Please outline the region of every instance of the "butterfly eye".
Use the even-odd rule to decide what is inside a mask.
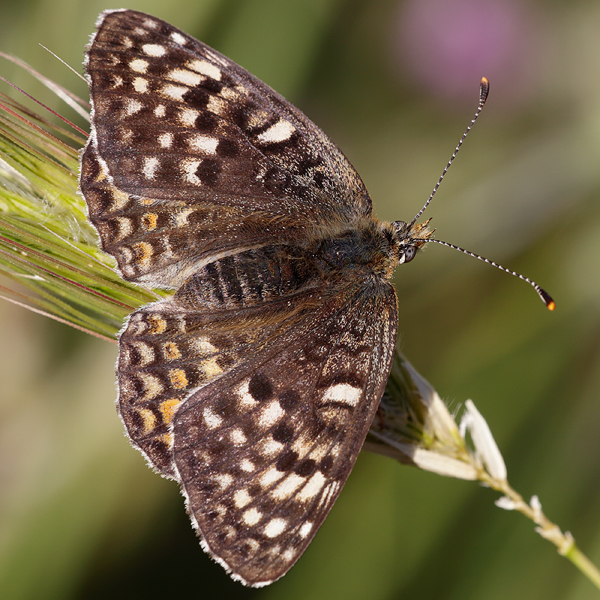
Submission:
[[[411,261],[415,256],[418,249],[414,246],[407,246],[404,250],[401,258],[401,262],[403,263],[407,263]]]

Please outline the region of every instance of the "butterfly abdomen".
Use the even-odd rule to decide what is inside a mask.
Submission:
[[[188,309],[219,308],[233,308],[257,305],[291,295],[308,288],[315,282],[318,274],[315,265],[308,260],[304,249],[288,245],[269,245],[216,259],[203,266],[179,289],[176,295],[176,301]]]

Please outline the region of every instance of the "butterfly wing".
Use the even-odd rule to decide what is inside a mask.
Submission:
[[[81,189],[89,205],[90,218],[99,231],[104,249],[115,256],[122,274],[131,281],[176,287],[209,256],[234,248],[255,246],[278,237],[301,239],[318,226],[353,223],[371,212],[371,201],[361,179],[338,148],[309,119],[268,86],[219,53],[163,21],[133,10],[103,12],[87,54],[86,64],[93,108],[92,133],[82,158]]]
[[[190,512],[205,548],[238,579],[249,585],[265,585],[284,575],[307,547],[338,496],[359,453],[387,381],[397,328],[396,296],[388,283],[376,282],[367,286],[347,288],[328,298],[322,298],[319,305],[300,314],[293,327],[281,334],[278,330],[259,351],[218,379],[193,392],[178,411],[173,424],[173,457]]]
[[[222,381],[219,386],[226,385],[223,376],[243,362],[247,362],[260,353],[277,338],[290,333],[302,318],[302,311],[318,302],[313,290],[295,296],[291,307],[290,297],[256,305],[250,308],[246,306],[230,307],[226,310],[194,301],[186,301],[186,285],[173,297],[143,307],[131,314],[120,335],[117,372],[119,393],[118,408],[130,438],[154,468],[167,477],[179,479],[173,463],[173,420],[180,407],[194,391],[216,380]]]
[[[199,312],[187,305],[180,294],[133,312],[120,338],[119,377],[119,409],[131,439],[161,473],[179,481],[187,499],[188,510],[207,551],[236,577],[248,585],[264,585],[284,575],[302,554],[330,510],[356,460],[386,384],[398,323],[394,288],[378,279],[364,285],[350,284],[334,290],[310,289],[298,293],[291,304],[289,298],[235,310]]]

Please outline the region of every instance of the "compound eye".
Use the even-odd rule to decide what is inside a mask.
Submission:
[[[409,262],[415,257],[417,250],[418,249],[414,246],[407,246],[404,251],[404,263],[408,263]]]

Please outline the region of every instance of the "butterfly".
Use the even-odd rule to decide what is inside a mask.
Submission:
[[[432,234],[425,225],[378,221],[373,215],[370,196],[356,171],[335,144],[297,108],[231,60],[160,19],[128,9],[102,12],[85,60],[92,105],[91,133],[81,159],[80,188],[104,250],[115,258],[122,277],[142,286],[175,290],[171,296],[134,311],[119,334],[118,409],[130,440],[157,472],[180,483],[190,517],[205,550],[237,580],[254,587],[268,584],[285,574],[303,553],[335,502],[354,464],[376,412],[388,378],[397,334],[397,296],[389,280],[396,266],[411,260]]]

